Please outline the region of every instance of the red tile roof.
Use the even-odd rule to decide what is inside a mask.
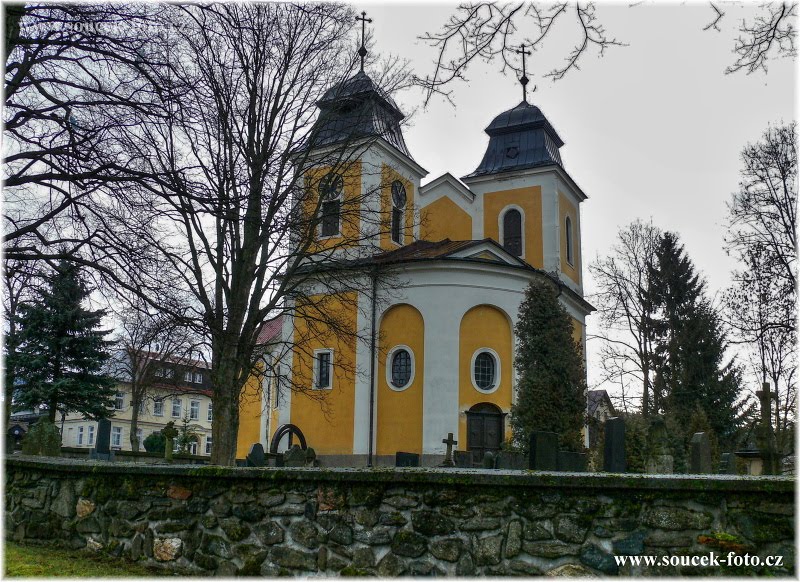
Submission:
[[[283,316],[281,315],[263,324],[259,332],[257,339],[257,345],[263,345],[268,343],[279,335],[282,329]]]

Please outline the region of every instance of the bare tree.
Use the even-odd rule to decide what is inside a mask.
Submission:
[[[437,52],[432,74],[422,77],[416,77],[414,81],[426,91],[426,105],[433,95],[440,94],[449,99],[450,91],[446,88],[456,80],[466,80],[466,72],[472,62],[498,60],[503,71],[510,70],[520,73],[522,68],[514,60],[513,48],[523,44],[535,51],[543,48],[550,38],[569,30],[575,36],[575,42],[560,64],[552,68],[542,76],[557,81],[573,70],[578,70],[587,55],[594,53],[602,57],[609,47],[626,46],[624,42],[608,34],[599,19],[593,2],[557,2],[549,6],[531,2],[513,2],[482,1],[460,3],[447,22],[436,32],[419,37]],[[724,73],[765,71],[771,59],[796,56],[794,33],[797,3],[764,3],[750,20],[742,20],[733,51],[737,56],[736,62],[726,69]],[[702,28],[722,32],[721,24],[727,14],[711,2],[715,17]],[[642,2],[632,2],[629,7],[638,7]]]
[[[162,305],[155,296],[145,294],[147,302],[201,332],[209,343],[214,412],[212,463],[234,464],[240,395],[249,377],[263,373],[263,354],[256,341],[263,324],[284,313],[304,322],[303,337],[333,335],[352,342],[359,338],[353,315],[359,306],[356,291],[368,288],[372,279],[361,261],[390,229],[389,213],[382,211],[379,203],[388,185],[383,169],[369,166],[361,156],[379,136],[362,131],[365,122],[396,109],[382,87],[389,83],[356,75],[349,86],[341,82],[354,72],[354,54],[347,34],[355,20],[350,8],[334,5],[249,4],[243,5],[172,6],[166,11],[172,27],[142,50],[146,76],[160,89],[146,109],[128,119],[132,127],[109,132],[114,151],[124,152],[138,177],[135,182],[105,186],[124,214],[134,214],[151,226],[137,238],[167,263],[174,285],[187,299],[182,305]],[[352,109],[367,85],[375,96],[355,118]],[[140,290],[157,286],[161,273],[141,273]],[[102,125],[102,117],[118,115],[114,108],[93,109],[93,124]],[[321,229],[335,215],[338,236],[320,237]],[[299,354],[310,349],[306,340],[282,346]],[[363,176],[379,176],[377,185],[361,189]],[[291,388],[310,390],[307,383]]]
[[[632,383],[641,385],[641,412],[646,415],[659,410],[662,405],[653,386],[653,359],[656,337],[653,327],[652,284],[651,275],[654,269],[655,251],[662,233],[656,226],[638,220],[619,231],[617,242],[608,257],[598,258],[589,267],[598,289],[592,296],[592,301],[598,308],[603,332],[593,337],[602,341],[601,355],[606,381],[620,382],[623,388]],[[627,410],[631,396],[623,391],[625,398],[624,405]]]
[[[131,393],[131,420],[130,441],[133,452],[138,452],[139,446],[137,431],[140,412],[149,400],[155,400],[154,388],[158,387],[162,390],[157,398],[164,399],[164,389],[176,391],[179,380],[179,372],[184,368],[190,368],[194,356],[201,350],[190,331],[168,315],[150,312],[139,302],[138,308],[129,308],[122,316],[115,340],[119,351],[113,364],[115,375],[129,384]]]
[[[797,243],[796,239],[797,183],[796,124],[768,128],[760,142],[748,145],[742,152],[743,169],[739,192],[735,193],[729,206],[729,231],[726,241],[728,251],[738,258],[744,268],[733,273],[734,285],[726,292],[727,322],[738,344],[748,348],[754,370],[762,382],[770,381],[777,395],[774,424],[781,448],[785,453],[793,443],[796,397]]]

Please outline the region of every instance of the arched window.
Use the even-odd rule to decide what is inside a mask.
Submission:
[[[407,198],[405,187],[398,179],[391,184],[392,205],[391,226],[391,237],[392,241],[398,244],[402,244],[404,214]]]
[[[568,215],[565,220],[566,251],[566,255],[567,261],[570,265],[574,264],[573,255],[573,244],[572,223],[571,219]]]
[[[515,256],[522,256],[522,214],[517,210],[512,208],[505,213],[503,217],[503,247],[511,254]]]
[[[344,187],[343,179],[341,175],[331,172],[321,179],[319,185],[319,193],[321,200],[321,236],[326,237],[339,235],[340,231],[340,216],[341,200]]]

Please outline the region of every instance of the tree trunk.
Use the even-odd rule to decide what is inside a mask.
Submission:
[[[132,395],[131,404],[132,408],[131,415],[131,425],[129,438],[133,453],[139,453],[139,442],[137,434],[138,426],[139,407],[141,396],[137,397],[137,390],[132,387]]]
[[[214,387],[213,406],[215,420],[212,424],[212,443],[210,463],[214,465],[229,466],[235,466],[239,421],[239,394],[241,390],[237,377],[237,369],[231,358],[220,358],[212,373],[212,378]],[[221,422],[224,418],[228,422]]]

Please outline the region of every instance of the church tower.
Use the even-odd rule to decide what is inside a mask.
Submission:
[[[558,274],[562,281],[582,296],[580,217],[580,203],[587,197],[564,168],[559,149],[565,144],[538,106],[522,101],[519,105],[496,116],[485,130],[490,139],[484,157],[475,171],[462,179],[475,195],[484,223],[476,225],[476,238],[493,238],[509,252],[523,259],[534,267]]]

